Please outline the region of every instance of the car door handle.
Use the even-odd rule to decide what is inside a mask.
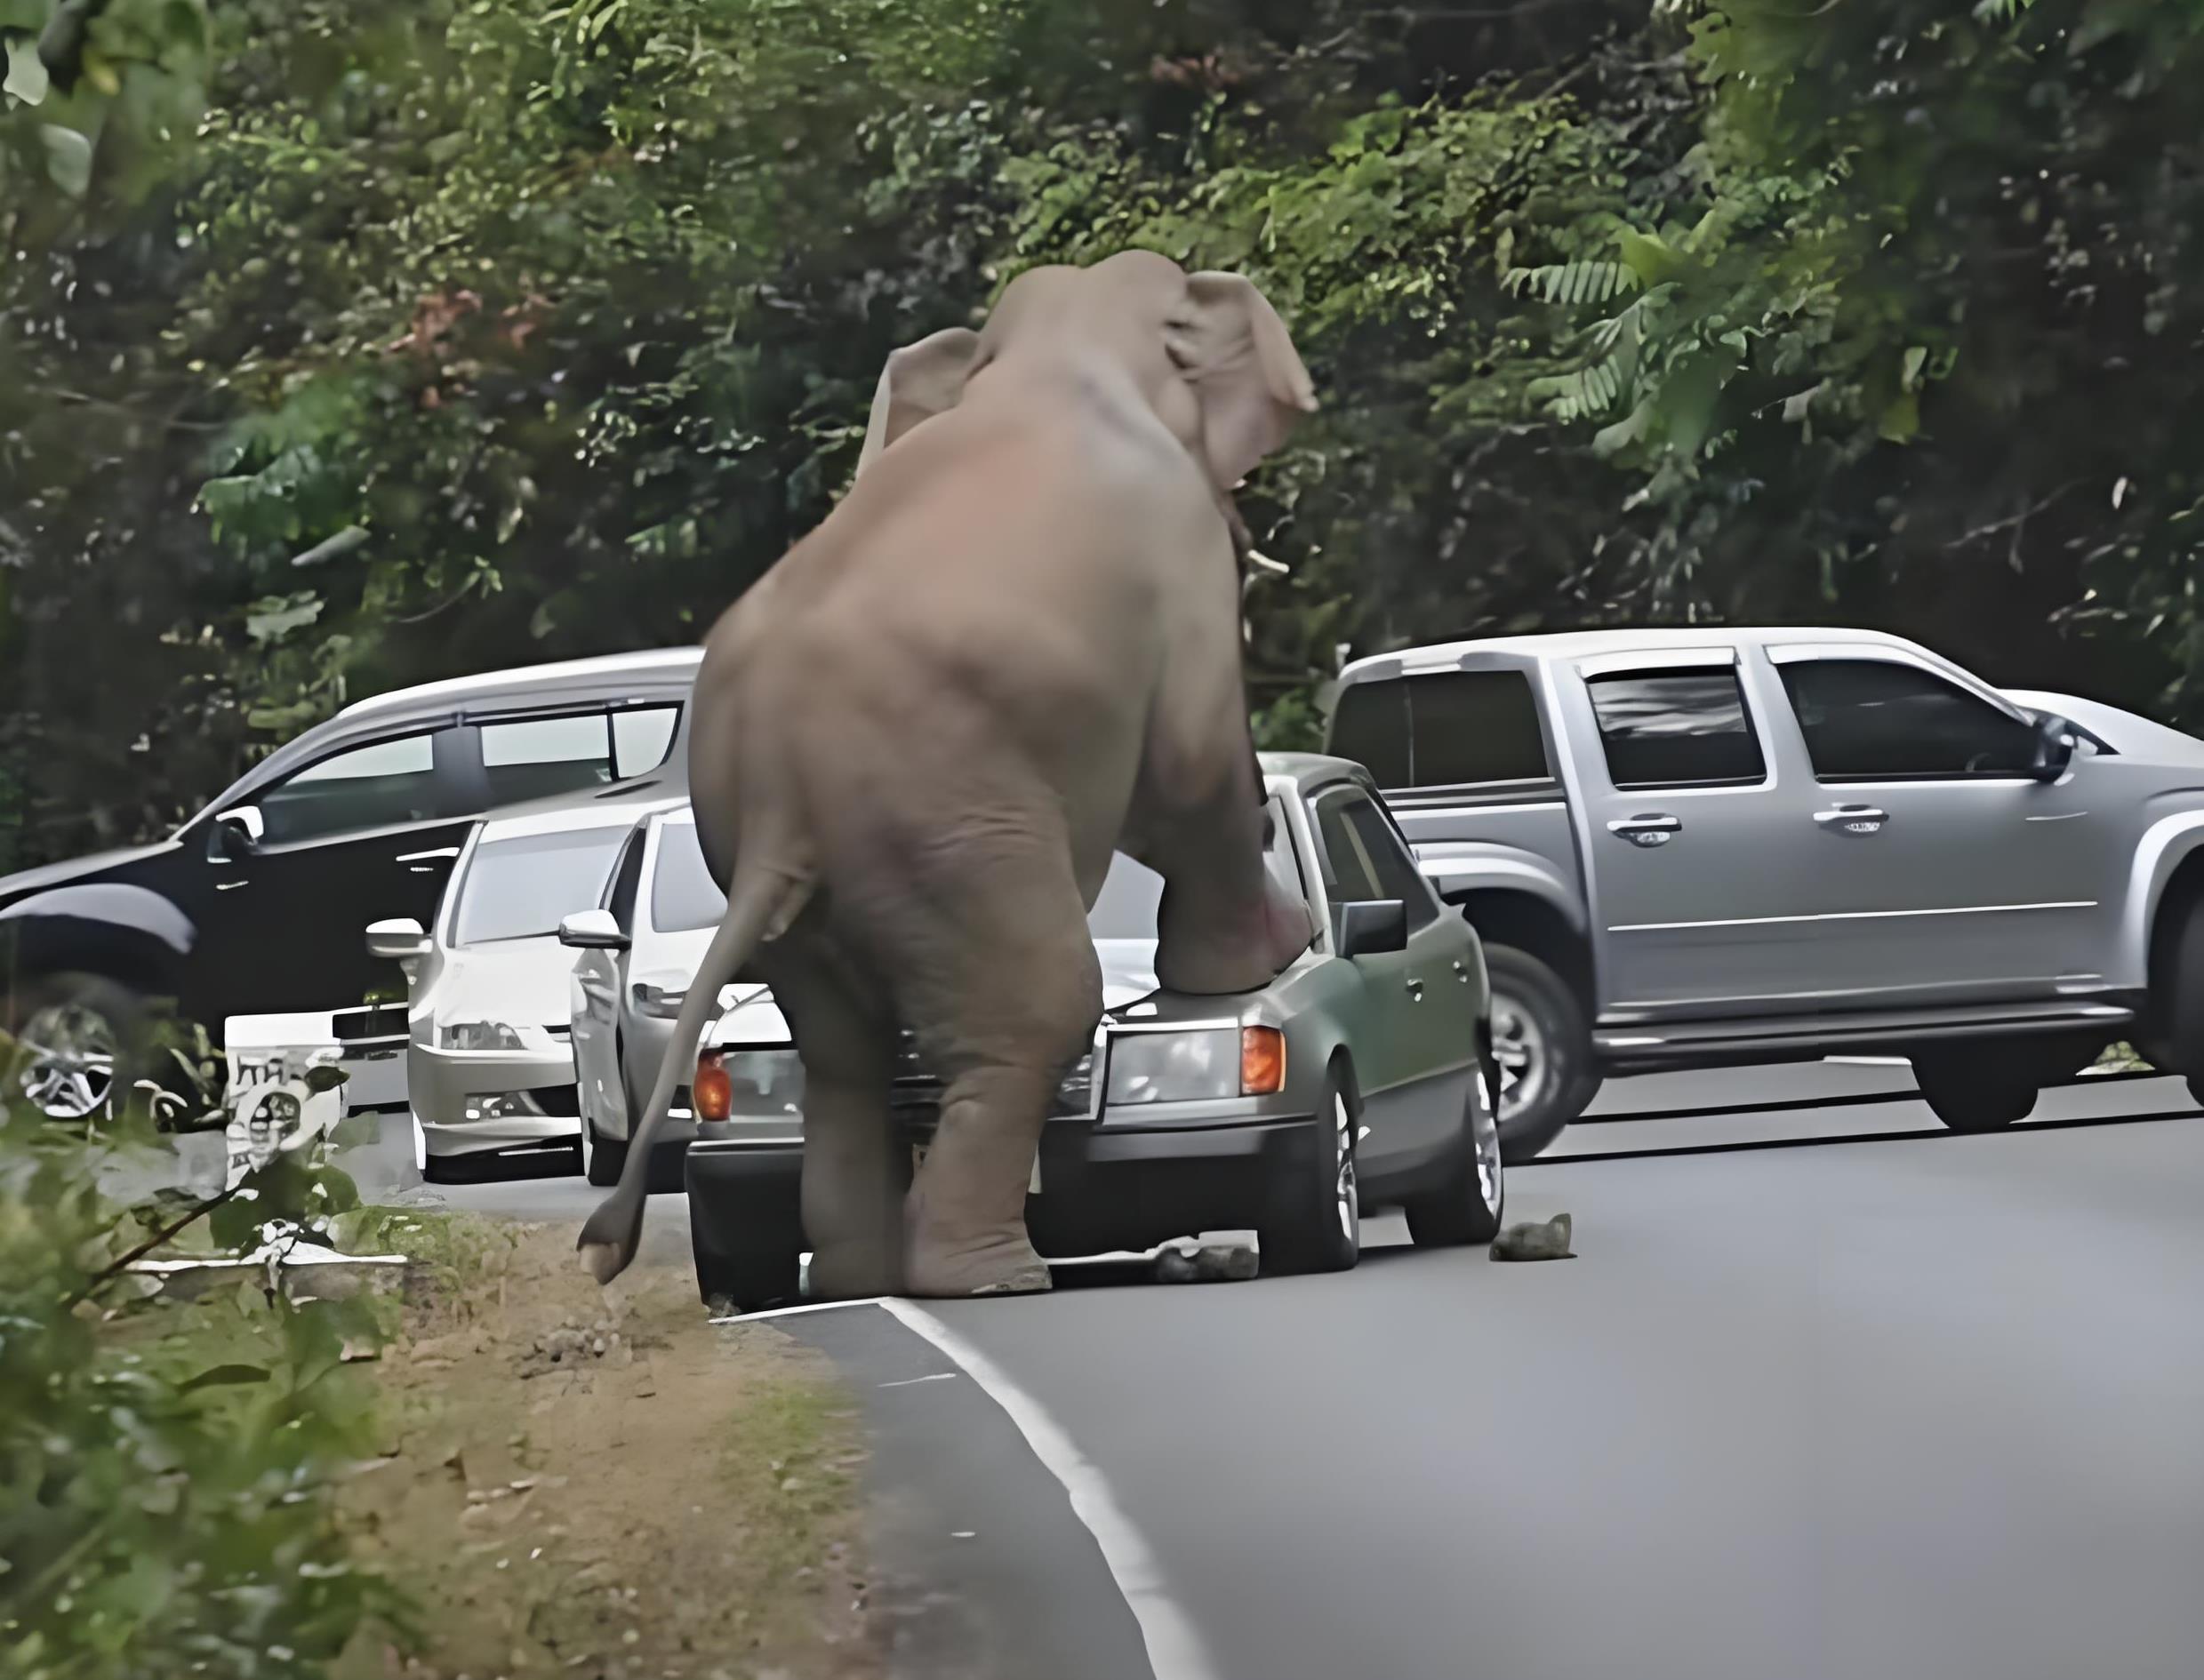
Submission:
[[[1825,831],[1865,834],[1878,833],[1888,820],[1887,813],[1879,808],[1863,804],[1847,804],[1813,813],[1815,822]]]
[[[1419,1003],[1423,1001],[1424,995],[1424,982],[1419,978],[1411,977],[1406,982],[1406,988],[1412,1000]]]
[[[1453,972],[1459,982],[1468,984],[1472,977],[1466,963],[1458,959],[1452,964]]]
[[[1607,825],[1608,831],[1638,846],[1649,848],[1665,844],[1682,827],[1679,819],[1664,813],[1647,813],[1611,820]]]

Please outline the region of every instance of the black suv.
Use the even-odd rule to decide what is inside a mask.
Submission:
[[[373,920],[412,916],[427,925],[470,824],[489,811],[663,771],[685,786],[684,714],[701,648],[684,648],[541,665],[415,687],[362,701],[273,753],[166,841],[0,877],[0,1027],[24,1046],[20,1089],[48,1114],[72,1118],[98,1111],[132,1067],[149,1001],[167,998],[220,1044],[229,1017],[329,1010],[337,1040],[362,1052],[405,1041],[405,981],[396,966],[366,956],[359,930]]]

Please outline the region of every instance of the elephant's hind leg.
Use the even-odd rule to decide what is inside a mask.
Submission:
[[[771,976],[775,1000],[789,1021],[805,1068],[804,1146],[801,1181],[802,1221],[812,1252],[809,1292],[821,1299],[846,1300],[902,1293],[902,1200],[909,1173],[893,1130],[887,1106],[894,1030],[891,1016],[876,988],[851,976],[818,947],[808,945],[773,962]]]
[[[947,1082],[939,1125],[906,1204],[905,1287],[914,1295],[944,1297],[1045,1290],[1050,1276],[1026,1232],[1024,1204],[1042,1130],[1059,1082],[1089,1045],[1103,1002],[1098,963],[1067,850],[991,859],[966,882],[926,884],[935,926],[921,962],[898,977],[903,1007],[928,1059]]]

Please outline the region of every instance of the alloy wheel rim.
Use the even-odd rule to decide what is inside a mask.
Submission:
[[[1471,1132],[1474,1159],[1480,1198],[1487,1212],[1496,1212],[1500,1207],[1503,1183],[1498,1124],[1480,1093],[1472,1100]]]
[[[1497,993],[1492,1002],[1493,1056],[1501,1080],[1499,1124],[1511,1122],[1543,1100],[1551,1078],[1551,1052],[1543,1027],[1520,999],[1505,993]]]
[[[35,1012],[26,1023],[20,1043],[26,1058],[19,1083],[25,1099],[50,1119],[71,1121],[87,1119],[107,1108],[113,1095],[119,1047],[114,1027],[100,1012],[82,1004],[62,1002]]]
[[[1343,1096],[1335,1093],[1334,1099],[1336,1172],[1334,1191],[1335,1211],[1342,1236],[1350,1244],[1358,1242],[1358,1191],[1353,1159],[1353,1121]]]

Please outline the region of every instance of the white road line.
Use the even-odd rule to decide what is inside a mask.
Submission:
[[[955,1372],[929,1373],[926,1375],[887,1382],[878,1385],[881,1389],[891,1388],[940,1380],[953,1380],[961,1373]]]
[[[716,1324],[753,1322],[785,1316],[861,1307],[886,1304],[880,1298],[863,1298],[854,1300],[802,1303],[787,1307],[714,1317],[708,1321]]]
[[[1154,1680],[1217,1680],[1217,1671],[1198,1631],[1166,1587],[1158,1562],[1118,1502],[1105,1478],[1047,1412],[985,1355],[929,1311],[909,1301],[890,1297],[877,1303],[955,1362],[1011,1418],[1038,1460],[1065,1488],[1074,1512],[1094,1536],[1105,1564],[1141,1629]]]

